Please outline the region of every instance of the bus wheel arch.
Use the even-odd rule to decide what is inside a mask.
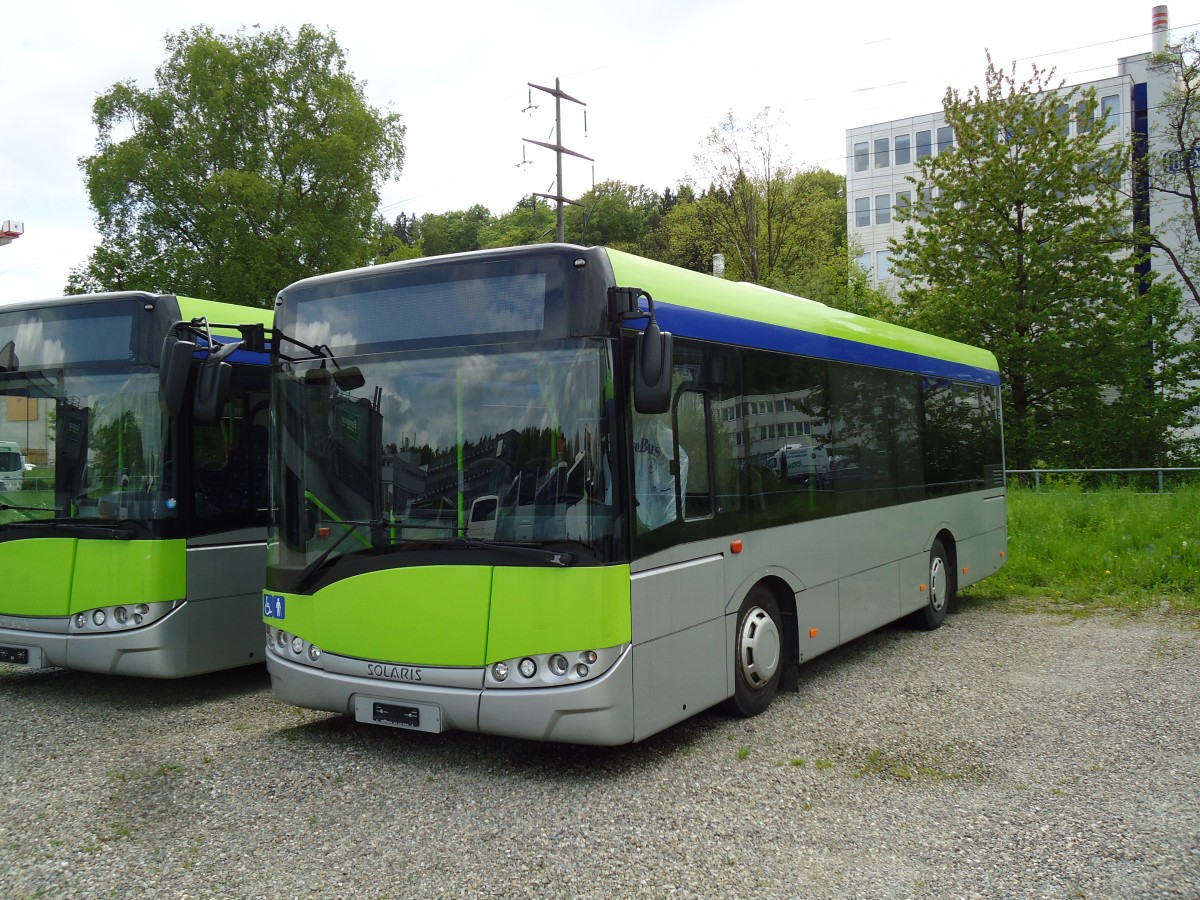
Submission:
[[[782,683],[786,689],[795,690],[796,681],[795,596],[781,579],[767,578],[758,582],[748,591],[738,609],[733,636],[733,693],[726,705],[731,713],[748,718],[759,714],[769,706]]]

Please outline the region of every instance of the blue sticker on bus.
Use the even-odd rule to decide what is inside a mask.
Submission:
[[[277,619],[281,620],[285,618],[285,599],[283,596],[268,594],[263,594],[263,611],[264,617]]]

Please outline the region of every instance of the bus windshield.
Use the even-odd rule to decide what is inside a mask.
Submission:
[[[606,342],[580,339],[524,351],[493,347],[417,353],[372,355],[351,359],[286,363],[274,374],[277,472],[273,485],[272,568],[276,590],[302,589],[339,562],[354,559],[355,569],[431,563],[431,552],[438,561],[487,564],[592,564],[612,559],[619,534],[610,445],[613,430],[609,347]],[[361,373],[357,388],[335,375],[338,365]]]
[[[23,476],[19,481],[0,480],[0,531],[35,523],[64,523],[76,525],[127,523],[145,524],[174,516],[175,505],[165,463],[167,433],[164,416],[158,405],[158,377],[149,367],[109,366],[100,367],[47,368],[0,373],[0,402],[5,410],[0,438],[21,448]]]

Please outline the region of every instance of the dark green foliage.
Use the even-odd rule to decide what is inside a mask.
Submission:
[[[921,160],[915,214],[899,213],[906,225],[903,239],[893,243],[894,267],[903,277],[901,317],[918,328],[993,350],[999,360],[1004,386],[1006,455],[1010,468],[1029,468],[1036,460],[1053,466],[1142,465],[1160,462],[1172,448],[1172,428],[1187,424],[1187,412],[1195,403],[1184,382],[1196,374],[1196,351],[1176,338],[1185,321],[1177,291],[1139,276],[1136,255],[1129,252],[1132,218],[1122,186],[1129,168],[1129,146],[1109,141],[1101,124],[1066,137],[1061,109],[1081,106],[1087,119],[1097,106],[1093,93],[1056,92],[1049,73],[1036,70],[1024,84],[989,63],[984,89],[974,88],[964,97],[949,89],[944,102],[947,123],[955,130],[956,148]]]
[[[119,82],[94,102],[93,118],[98,131],[96,155],[80,160],[103,241],[87,263],[73,271],[68,289],[75,292],[124,288],[178,291],[246,304],[265,305],[281,287],[303,276],[365,264],[377,249],[379,183],[400,173],[404,131],[399,115],[370,108],[334,37],[305,25],[294,38],[286,29],[219,35],[203,25],[166,38],[167,58],[156,72],[156,86],[144,91],[131,82]]]

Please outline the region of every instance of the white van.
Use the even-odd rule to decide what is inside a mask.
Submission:
[[[23,487],[25,468],[24,460],[17,443],[6,441],[0,441],[0,490],[7,491],[17,491]]]

